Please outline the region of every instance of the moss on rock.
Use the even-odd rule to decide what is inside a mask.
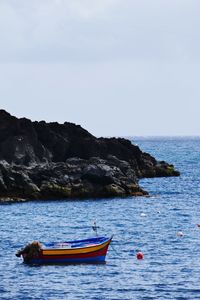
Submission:
[[[42,197],[56,198],[56,197],[60,198],[64,197],[65,198],[70,198],[72,194],[72,190],[71,187],[67,186],[63,186],[56,184],[49,183],[45,183],[44,185],[43,183],[40,189],[40,190]]]

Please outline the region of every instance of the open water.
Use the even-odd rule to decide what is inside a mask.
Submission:
[[[145,179],[140,182],[142,187],[150,192],[151,197],[142,197],[122,199],[72,201],[20,203],[0,206],[0,299],[47,300],[67,299],[71,300],[84,299],[98,300],[109,299],[180,299],[200,299],[200,228],[196,227],[200,220],[200,138],[137,138],[133,140],[145,151],[149,152],[158,159],[173,163],[180,172],[182,177],[149,179]],[[91,225],[95,219],[100,227],[99,234],[106,235],[114,234],[114,240],[108,251],[106,265],[38,266],[28,266],[22,263],[21,259],[15,257],[15,251],[28,242],[33,240],[48,241],[61,241],[69,239],[92,237]],[[144,254],[144,259],[139,262],[136,258],[136,254],[140,249]],[[179,231],[183,231],[184,237],[176,236]]]

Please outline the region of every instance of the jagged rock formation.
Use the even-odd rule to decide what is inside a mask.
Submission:
[[[133,145],[130,141],[122,138],[96,138],[80,126],[66,122],[63,124],[42,122],[33,122],[25,118],[19,119],[11,115],[4,110],[0,110],[0,197],[2,201],[8,199],[56,199],[73,198],[106,197],[136,195],[143,195],[148,194],[140,188],[138,184],[138,179],[145,177],[178,176],[179,172],[174,170],[174,167],[163,161],[159,162],[148,154],[141,151],[138,146]]]

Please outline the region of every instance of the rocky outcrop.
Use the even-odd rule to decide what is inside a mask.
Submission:
[[[33,122],[25,118],[19,119],[12,116],[4,110],[0,110],[0,198],[4,201],[24,199],[56,199],[77,198],[129,196],[132,195],[146,195],[147,193],[140,188],[138,184],[138,179],[145,177],[178,176],[179,172],[175,171],[173,166],[163,161],[159,162],[148,154],[141,151],[138,146],[133,145],[130,141],[122,138],[97,138],[79,126],[74,124],[65,122],[64,124],[40,122]]]

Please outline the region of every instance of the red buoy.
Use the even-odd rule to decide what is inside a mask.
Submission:
[[[199,227],[200,229],[200,224],[198,222],[197,227]]]
[[[142,260],[144,257],[143,253],[142,252],[138,252],[137,255],[136,255],[138,260]]]

